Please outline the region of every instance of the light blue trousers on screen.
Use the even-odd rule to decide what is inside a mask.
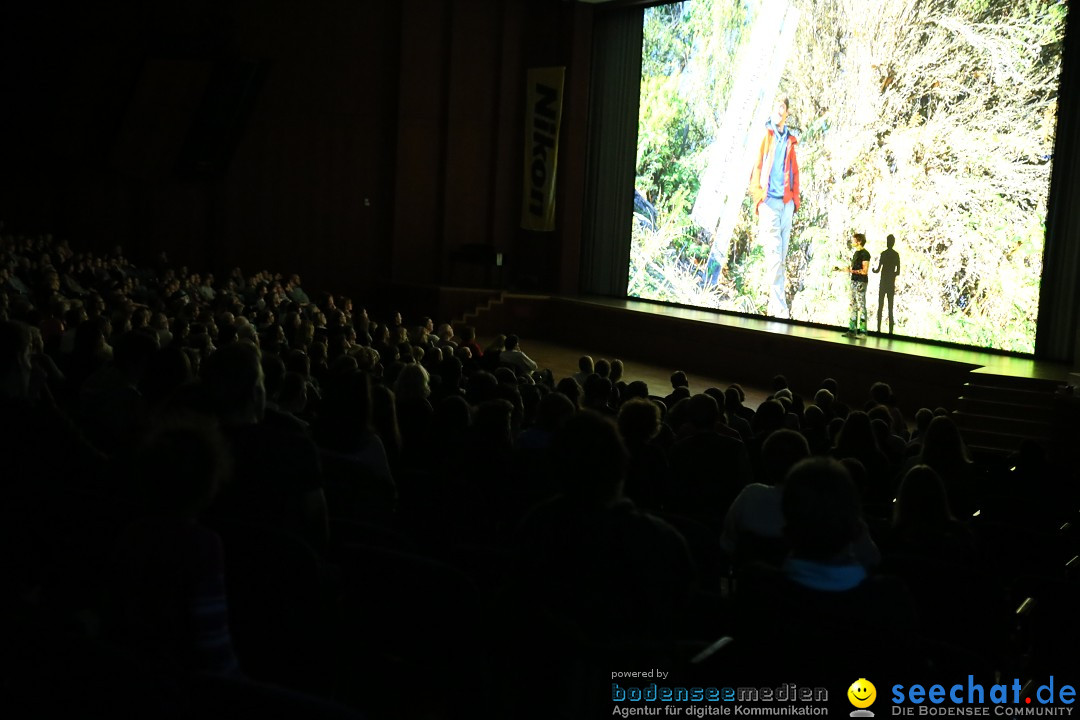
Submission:
[[[769,284],[768,299],[768,315],[784,319],[790,317],[786,294],[786,260],[794,209],[794,201],[785,203],[780,199],[770,198],[758,205],[759,225],[759,240],[765,252],[766,279]]]

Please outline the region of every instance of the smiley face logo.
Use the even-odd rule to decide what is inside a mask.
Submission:
[[[864,709],[872,705],[876,698],[876,689],[874,685],[864,678],[860,678],[849,687],[847,695],[849,700],[853,706],[860,709]]]

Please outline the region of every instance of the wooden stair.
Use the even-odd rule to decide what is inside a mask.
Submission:
[[[496,318],[506,302],[506,292],[502,291],[495,295],[491,296],[486,301],[463,313],[453,321],[453,326],[467,325],[475,328],[478,336],[486,336],[492,334],[493,321],[497,322]]]
[[[1080,408],[1073,397],[1061,392],[1064,383],[1048,380],[973,373],[970,380],[964,386],[952,416],[970,449],[976,452],[1001,455],[1016,451],[1024,440],[1034,440],[1051,452],[1073,446],[1077,439],[1077,429],[1080,425]]]

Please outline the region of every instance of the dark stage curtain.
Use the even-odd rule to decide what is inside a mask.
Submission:
[[[1077,179],[1077,169],[1080,165],[1080,126],[1078,108],[1080,101],[1077,85],[1080,81],[1080,47],[1076,36],[1080,29],[1080,12],[1074,7],[1069,14],[1058,105],[1058,124],[1050,195],[1035,354],[1038,359],[1069,363],[1077,360],[1076,349],[1080,343],[1080,183]]]
[[[632,222],[641,59],[643,10],[639,7],[598,12],[595,17],[588,142],[589,151],[586,170],[586,186],[581,259],[581,291],[585,294],[625,297],[628,282],[630,226]]]

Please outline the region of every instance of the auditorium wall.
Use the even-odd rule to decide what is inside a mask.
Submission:
[[[0,14],[0,102],[13,110],[0,119],[0,216],[10,230],[45,228],[104,247],[120,244],[140,260],[164,250],[176,261],[223,270],[235,265],[299,269],[311,285],[338,287],[359,296],[378,283],[452,284],[473,279],[450,255],[463,244],[482,243],[503,254],[504,266],[486,276],[491,283],[562,292],[576,292],[592,8],[559,0],[404,0],[394,3],[359,0],[227,0],[223,2],[115,2],[90,6],[69,0],[45,0],[35,3],[6,4]],[[565,64],[567,72],[556,233],[528,233],[518,229],[525,67]]]

